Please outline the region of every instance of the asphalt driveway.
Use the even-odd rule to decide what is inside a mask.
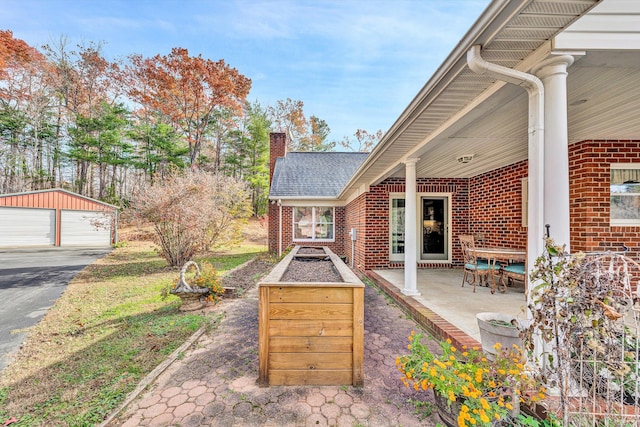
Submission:
[[[40,248],[30,249],[0,250],[0,372],[8,365],[11,355],[17,352],[26,336],[25,328],[35,325],[63,292],[71,279],[86,266],[109,253],[111,248]]]

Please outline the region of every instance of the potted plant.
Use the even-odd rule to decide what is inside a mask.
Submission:
[[[422,335],[412,332],[409,338],[409,354],[396,358],[396,365],[403,375],[402,380],[406,386],[413,386],[417,391],[433,389],[441,420],[449,426],[491,426],[505,420],[513,420],[517,417],[520,400],[534,403],[546,397],[546,390],[525,371],[523,355],[518,345],[503,349],[500,343],[495,344],[495,360],[489,360],[479,348],[455,348],[449,339],[440,343],[441,354],[434,354],[421,341]]]
[[[209,262],[203,262],[200,268],[195,261],[187,261],[181,269],[179,278],[174,283],[172,287],[163,291],[163,297],[167,297],[170,294],[178,296],[182,302],[180,309],[182,311],[192,311],[201,308],[208,302],[217,302],[225,291],[214,267]],[[193,266],[196,271],[195,275],[191,280],[192,284],[189,284],[186,280],[187,271]]]
[[[511,348],[514,344],[521,348],[523,347],[520,324],[516,318],[502,313],[490,312],[477,313],[476,317],[480,333],[482,348],[488,358],[493,359],[496,355],[495,344],[500,343],[503,348]]]

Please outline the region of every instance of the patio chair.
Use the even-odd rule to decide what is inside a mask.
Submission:
[[[526,273],[526,267],[524,262],[519,262],[515,263],[512,263],[502,266],[502,270],[501,281],[503,285],[504,289],[506,289],[506,285],[505,280],[511,281],[512,280],[518,280],[524,282],[524,289],[525,295],[527,292],[527,283],[525,275]]]
[[[459,240],[462,250],[464,262],[464,274],[462,284],[462,288],[467,283],[473,286],[473,292],[476,292],[476,283],[481,283],[483,277],[485,281],[488,285],[488,277],[492,272],[490,264],[485,260],[480,259],[471,251],[475,248],[474,237],[471,235],[459,235]]]

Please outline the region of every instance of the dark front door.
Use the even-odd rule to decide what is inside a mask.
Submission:
[[[421,259],[428,260],[446,260],[448,256],[448,197],[444,196],[439,196],[435,197],[421,197],[422,223],[421,222],[422,231],[422,250]]]

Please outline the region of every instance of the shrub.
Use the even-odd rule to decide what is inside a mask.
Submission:
[[[154,241],[160,248],[160,254],[171,266],[180,266],[197,254],[209,250],[212,246],[235,242],[241,237],[241,223],[250,216],[249,200],[246,185],[241,181],[230,177],[197,171],[189,171],[181,173],[176,173],[158,184],[147,183],[134,194],[127,213],[134,221],[152,223],[154,231]]]

